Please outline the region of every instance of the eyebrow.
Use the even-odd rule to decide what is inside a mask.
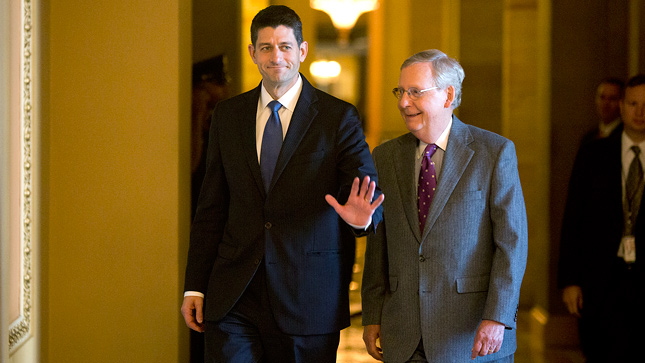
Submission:
[[[293,46],[295,43],[291,41],[284,41],[277,44],[278,46],[289,45]],[[258,46],[273,46],[273,43],[269,42],[260,42],[259,41]]]

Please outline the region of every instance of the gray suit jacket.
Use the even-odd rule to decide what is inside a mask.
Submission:
[[[494,360],[514,353],[516,346],[515,328],[520,289],[527,258],[527,227],[525,207],[518,172],[515,150],[512,142],[498,135],[463,123],[454,116],[437,188],[423,233],[419,232],[416,201],[416,176],[414,172],[415,151],[418,141],[412,134],[407,134],[376,147],[373,154],[379,178],[379,185],[385,195],[383,221],[374,235],[368,236],[362,291],[363,311],[363,325],[381,324],[381,342],[386,362],[403,362],[410,358],[422,337],[427,360],[431,362],[469,362],[476,330],[482,319],[496,320],[507,326],[502,347],[498,353],[475,359],[479,361]]]

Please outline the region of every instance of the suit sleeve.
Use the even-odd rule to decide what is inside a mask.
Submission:
[[[483,319],[495,320],[504,324],[509,328],[516,328],[516,316],[519,300],[520,287],[526,267],[528,244],[527,219],[524,200],[520,182],[514,145],[511,141],[507,140],[502,147],[492,175],[491,188],[489,199],[493,236],[493,241],[495,249],[492,265],[488,296],[484,312]]]
[[[206,170],[199,197],[195,216],[191,228],[190,239],[185,280],[184,291],[197,291],[205,294],[208,286],[208,282],[222,236],[227,217],[229,201],[229,193],[220,152],[219,131],[223,119],[221,109],[216,107],[212,118],[206,164]]]
[[[342,205],[346,202],[349,195],[352,183],[355,177],[359,177],[361,181],[366,175],[378,184],[377,175],[373,160],[361,126],[359,116],[357,110],[351,105],[347,110],[341,122],[337,143],[338,151],[336,156],[339,173],[340,187],[337,195],[337,199]],[[379,206],[372,216],[372,224],[370,229],[375,229],[382,219],[382,206]],[[352,228],[355,234],[359,236],[367,234],[367,232],[358,230]],[[378,189],[375,193],[375,198],[379,196],[381,192]]]
[[[590,193],[587,187],[590,176],[586,173],[587,165],[586,149],[583,145],[580,149],[576,157],[569,182],[567,197],[563,218],[560,243],[560,253],[558,271],[558,287],[563,288],[573,285],[581,285],[582,277],[579,275],[584,272],[579,259],[579,251],[583,250],[580,245],[581,239],[579,233],[588,229],[587,222],[583,218],[586,206],[585,200],[589,198]]]

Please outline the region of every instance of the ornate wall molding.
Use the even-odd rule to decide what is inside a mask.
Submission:
[[[21,279],[20,304],[20,317],[14,321],[9,328],[9,352],[12,353],[20,345],[29,338],[31,330],[32,304],[32,259],[33,255],[32,248],[32,167],[33,163],[32,154],[32,109],[33,83],[32,72],[33,52],[32,33],[33,27],[32,0],[22,0],[22,25],[21,85],[20,113],[21,121],[21,204],[21,229],[20,233],[21,237],[20,245],[21,249],[21,266],[20,275]]]

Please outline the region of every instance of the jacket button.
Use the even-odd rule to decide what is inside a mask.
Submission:
[[[271,229],[272,225],[270,222],[266,222],[265,224],[265,228],[267,229]]]
[[[419,261],[422,262],[426,261],[425,260],[425,257],[422,255],[419,256]]]

